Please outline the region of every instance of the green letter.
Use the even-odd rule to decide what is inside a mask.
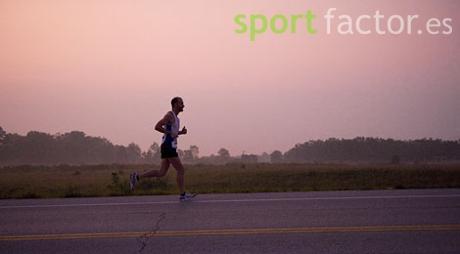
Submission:
[[[247,30],[247,26],[246,24],[242,19],[244,20],[246,17],[244,14],[240,14],[236,16],[235,15],[234,22],[241,27],[240,28],[240,29],[233,30],[237,33],[245,33]]]
[[[270,25],[272,31],[277,34],[284,33],[286,30],[288,26],[288,21],[286,17],[282,15],[278,14],[279,15],[276,15],[271,18]],[[283,22],[282,23],[281,29],[277,29],[276,26],[276,20],[279,19]]]
[[[267,25],[267,20],[265,16],[263,15],[251,15],[250,18],[250,40],[252,41],[256,40],[255,39],[256,34],[263,33],[266,31]],[[256,20],[259,19],[260,19],[262,23],[262,25],[259,29],[257,28],[256,27]]]
[[[300,18],[301,20],[303,17],[303,15],[291,15],[291,33],[296,33],[297,24],[297,20]]]
[[[306,14],[307,22],[307,30],[309,34],[316,34],[316,30],[312,27],[312,22],[315,17],[315,16],[311,10],[308,10]]]

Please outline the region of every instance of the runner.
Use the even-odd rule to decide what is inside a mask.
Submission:
[[[182,98],[178,97],[174,97],[171,101],[172,110],[166,113],[166,114],[156,125],[154,129],[164,134],[162,139],[161,150],[161,163],[160,170],[152,170],[140,175],[136,172],[130,174],[130,187],[133,191],[135,186],[142,178],[161,177],[165,176],[168,171],[170,164],[176,169],[177,173],[176,181],[180,192],[180,201],[186,201],[191,199],[196,195],[185,192],[184,175],[185,171],[177,152],[177,140],[178,136],[187,134],[187,130],[184,126],[179,132],[180,126],[180,121],[177,115],[184,110],[184,104]]]

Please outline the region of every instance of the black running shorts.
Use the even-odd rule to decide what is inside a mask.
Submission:
[[[163,159],[167,158],[171,158],[178,157],[178,154],[175,147],[174,149],[170,143],[169,144],[165,142],[166,143],[162,143],[160,149],[161,147],[161,158]]]

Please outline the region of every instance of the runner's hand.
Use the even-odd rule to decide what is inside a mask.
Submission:
[[[184,135],[182,134],[187,134],[187,130],[185,126],[184,126],[180,132],[178,133],[180,134]]]

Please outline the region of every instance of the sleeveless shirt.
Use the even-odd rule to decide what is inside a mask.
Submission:
[[[172,132],[178,133],[179,131],[180,125],[180,121],[179,119],[173,111],[170,111],[174,117],[174,122],[171,124],[167,124],[165,127],[167,131]],[[170,134],[164,134],[162,139],[162,143],[164,143],[168,145],[171,145],[172,148],[177,148],[177,135],[174,139]]]

